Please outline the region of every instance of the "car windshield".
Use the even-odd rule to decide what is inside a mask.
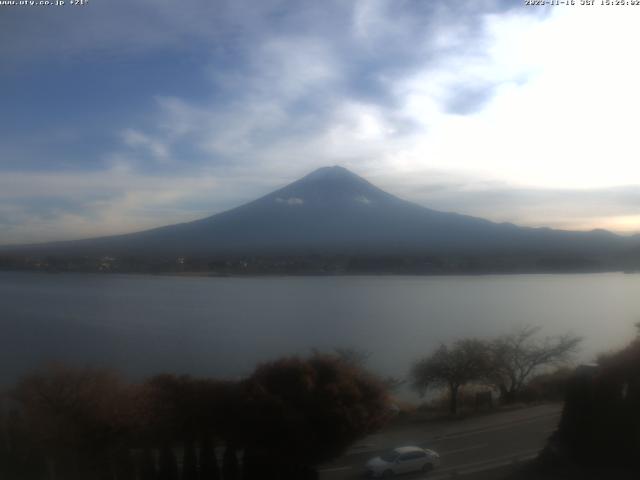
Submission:
[[[396,452],[392,450],[385,453],[380,456],[381,459],[387,462],[393,462],[398,456],[397,452]]]

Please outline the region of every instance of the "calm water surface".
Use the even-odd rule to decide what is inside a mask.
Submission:
[[[2,272],[0,276],[0,382],[11,383],[21,374],[51,360],[80,365],[94,365],[114,367],[135,378],[162,371],[231,377],[249,374],[256,363],[285,354],[306,354],[313,348],[327,350],[336,347],[353,347],[371,352],[370,366],[383,374],[405,376],[412,362],[438,345],[463,336],[487,337],[507,332],[522,324],[540,325],[548,335],[570,331],[585,337],[580,359],[591,360],[597,352],[624,345],[635,333],[634,323],[640,320],[640,275],[613,274],[428,277],[292,277],[248,278],[187,278],[152,276],[14,273]]]

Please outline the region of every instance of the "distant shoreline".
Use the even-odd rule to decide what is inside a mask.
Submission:
[[[323,273],[304,272],[292,273],[263,272],[259,273],[224,273],[195,271],[173,272],[169,271],[163,272],[128,271],[95,271],[20,269],[0,269],[0,273],[36,273],[52,275],[62,274],[93,275],[113,276],[118,275],[126,275],[164,277],[193,278],[290,278],[331,277],[336,278],[343,277],[472,277],[495,276],[544,275],[581,275],[620,274],[629,275],[640,274],[640,271],[627,271],[619,269],[584,271],[544,271],[540,270],[520,271],[451,272],[429,273],[394,272],[365,272]]]

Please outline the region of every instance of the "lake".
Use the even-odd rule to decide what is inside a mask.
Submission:
[[[369,367],[382,374],[405,376],[414,360],[431,352],[439,343],[465,336],[488,337],[510,332],[519,325],[539,325],[547,335],[571,332],[585,337],[579,360],[590,361],[599,352],[624,345],[635,335],[634,323],[640,320],[640,275],[622,274],[449,276],[301,277],[227,278],[92,274],[51,274],[0,272],[0,378],[5,386],[29,370],[53,360],[71,364],[113,367],[135,379],[162,371],[235,378],[249,374],[256,363],[287,354],[308,354],[312,349],[329,350],[335,347],[351,347],[371,352]]]

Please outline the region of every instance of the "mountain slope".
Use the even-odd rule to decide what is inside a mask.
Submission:
[[[374,186],[362,178],[341,167],[324,167],[268,195],[239,207],[204,219],[131,234],[77,241],[51,243],[21,248],[58,254],[107,255],[218,255],[239,254],[243,255],[354,254],[558,254],[603,255],[615,254],[629,247],[633,240],[604,231],[576,232],[518,227],[511,224],[499,224],[478,218],[428,209],[400,199]]]

